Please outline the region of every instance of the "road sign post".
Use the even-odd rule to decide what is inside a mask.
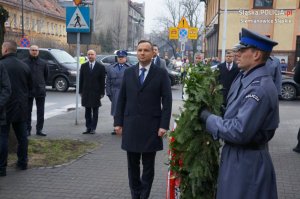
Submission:
[[[77,66],[76,87],[76,110],[75,125],[78,125],[78,114],[79,94],[79,69],[80,61],[79,63],[80,51],[80,34],[81,32],[86,33],[90,32],[90,15],[89,8],[87,7],[82,7],[76,6],[78,7],[67,7],[66,10],[66,31],[69,32],[76,32],[77,34],[77,62]],[[78,3],[75,5],[79,5],[82,1],[75,1],[73,2]]]

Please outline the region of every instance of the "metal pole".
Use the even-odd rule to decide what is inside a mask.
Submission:
[[[21,0],[21,4],[22,8],[21,7],[22,13],[22,39],[24,36],[24,2],[23,1],[25,0]]]
[[[222,45],[222,62],[226,61],[225,60],[225,51],[226,45],[227,35],[226,37],[227,33],[227,0],[225,0],[224,18],[223,28],[224,28],[223,34]]]
[[[77,54],[76,52],[77,60],[77,68],[76,83],[76,112],[75,125],[78,125],[78,109],[79,93],[79,68],[80,64],[79,60],[80,54],[80,32],[78,32],[77,35]]]
[[[134,51],[134,40],[133,36],[134,38],[134,32],[133,34],[134,29],[133,25],[134,27],[133,17],[132,19],[132,51]]]

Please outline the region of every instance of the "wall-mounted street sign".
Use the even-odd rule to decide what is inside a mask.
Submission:
[[[90,32],[90,17],[89,8],[87,7],[67,7],[66,10],[66,31],[69,32]]]
[[[191,27],[189,28],[188,29],[188,39],[195,40],[199,39],[198,38],[198,28]]]
[[[182,28],[189,28],[190,27],[186,19],[184,18],[186,17],[182,17],[179,23],[178,24],[177,28],[181,29]]]
[[[178,39],[179,31],[177,27],[170,27],[169,30],[169,38],[170,40],[173,39],[177,40]]]

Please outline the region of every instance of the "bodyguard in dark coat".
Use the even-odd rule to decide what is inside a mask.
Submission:
[[[163,59],[159,57],[159,49],[157,45],[155,43],[153,46],[154,52],[153,63],[158,66],[162,68],[166,69],[167,65],[166,66],[166,61]]]
[[[111,102],[111,115],[115,117],[117,103],[118,97],[121,87],[124,72],[130,65],[126,63],[127,52],[123,50],[119,50],[116,54],[117,54],[117,63],[114,64],[108,67],[106,81],[106,94],[110,100]],[[111,134],[116,134],[114,130]]]
[[[275,172],[272,162],[271,157],[267,148],[267,144],[272,138],[279,123],[279,107],[276,87],[265,64],[273,47],[278,44],[267,37],[243,28],[242,29],[242,37],[240,43],[237,47],[237,52],[236,54],[238,66],[243,72],[240,73],[231,86],[228,96],[228,103],[224,118],[210,113],[206,110],[203,110],[200,115],[201,120],[205,122],[207,131],[216,139],[220,138],[224,140],[225,144],[222,150],[217,190],[217,199],[278,199]]]
[[[7,140],[5,140],[6,135],[5,134],[1,132],[2,127],[5,125],[6,125],[6,111],[5,106],[9,99],[11,94],[11,87],[9,77],[7,72],[4,66],[0,62],[0,128],[0,162],[1,165],[0,170],[0,176],[5,176],[6,174],[6,169],[4,165],[3,165],[5,161],[3,157],[6,155],[2,150],[6,151],[5,150],[7,144]]]
[[[146,199],[149,197],[154,176],[154,167],[156,151],[163,150],[162,137],[169,128],[171,113],[172,100],[171,87],[167,72],[165,69],[158,67],[151,63],[153,55],[153,47],[150,41],[143,40],[139,42],[137,49],[137,55],[140,63],[125,70],[122,85],[119,96],[116,114],[114,118],[114,124],[116,133],[122,135],[122,149],[127,151],[128,170],[129,182],[131,193],[133,199]],[[142,159],[143,171],[142,176],[140,176],[140,162]]]
[[[101,64],[95,61],[96,57],[96,52],[93,50],[88,50],[87,54],[89,61],[81,65],[80,73],[79,88],[79,92],[81,96],[82,104],[85,108],[86,130],[83,134],[94,134],[97,126],[98,118],[98,111],[101,104],[101,99],[105,93],[104,89],[105,87],[105,67]]]
[[[294,77],[294,81],[299,84],[300,84],[300,61],[298,61],[295,71]],[[300,128],[299,128],[297,136],[298,143],[297,146],[292,150],[298,153],[300,153]]]
[[[267,69],[268,67],[269,73],[273,79],[273,81],[277,89],[278,96],[280,99],[281,95],[282,81],[281,69],[280,60],[277,58],[273,56],[270,56],[267,61],[266,64]]]
[[[233,81],[236,77],[239,72],[239,69],[234,61],[234,52],[230,50],[226,51],[226,58],[225,62],[222,63],[217,66],[219,70],[219,81],[222,85],[223,86],[222,91],[224,101],[224,105],[226,108],[227,100],[227,96],[231,85]]]
[[[5,106],[7,102],[8,101],[11,94],[11,87],[9,77],[7,72],[3,65],[0,62],[0,126],[5,125],[6,123],[6,113]],[[0,174],[1,176],[1,172]]]
[[[7,121],[6,125],[2,126],[1,131],[0,169],[3,175],[6,175],[6,171],[8,150],[8,134],[10,130],[10,125],[12,124],[18,143],[17,155],[18,157],[17,167],[23,170],[27,169],[27,165],[28,157],[27,159],[28,144],[26,128],[26,124],[28,113],[28,97],[29,91],[32,86],[32,82],[30,70],[28,66],[23,62],[16,57],[17,45],[14,41],[5,41],[2,46],[2,53],[3,57],[1,58],[0,63],[4,66],[8,73],[11,84],[12,93],[6,105],[6,115]]]
[[[46,134],[42,132],[44,124],[44,109],[45,105],[46,89],[46,83],[48,76],[48,67],[46,61],[40,58],[39,57],[39,49],[37,45],[32,45],[29,50],[29,57],[23,61],[29,66],[29,67],[31,71],[33,86],[29,93],[28,106],[28,111],[27,130],[27,134],[30,135],[31,133],[31,121],[32,113],[33,101],[35,98],[36,104],[37,112],[36,135],[42,136],[46,136]]]

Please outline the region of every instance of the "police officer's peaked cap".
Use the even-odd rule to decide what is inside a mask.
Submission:
[[[240,34],[239,35],[240,43],[234,46],[234,50],[240,50],[240,49],[253,47],[263,51],[270,52],[272,51],[273,47],[277,45],[278,43],[272,40],[266,36],[260,34],[249,30],[244,28],[242,28],[242,30]]]
[[[118,50],[116,53],[118,57],[127,57],[127,52],[124,50]]]

